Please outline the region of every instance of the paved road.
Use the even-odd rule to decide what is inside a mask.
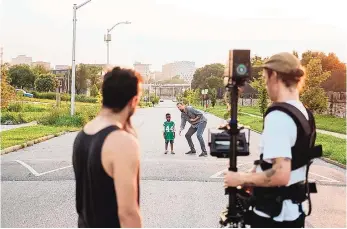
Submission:
[[[188,148],[184,137],[177,137],[175,145],[176,155],[163,155],[164,146],[161,132],[166,112],[170,112],[175,122],[179,125],[180,115],[172,102],[165,102],[154,108],[139,109],[134,119],[134,125],[138,130],[142,148],[141,183],[141,207],[145,227],[217,227],[219,214],[226,206],[227,200],[222,187],[221,171],[227,167],[228,161],[211,157],[203,158],[184,155]],[[77,221],[74,198],[74,177],[71,165],[71,147],[76,133],[71,133],[1,157],[1,173],[2,203],[1,227],[76,227]],[[318,182],[319,194],[313,195],[313,213],[308,219],[307,227],[346,227],[346,193],[345,172],[346,171],[318,160],[312,167],[310,177]],[[251,166],[251,162],[258,156],[257,149],[259,134],[251,133],[251,156],[237,159],[241,170],[246,170]],[[223,121],[211,115],[207,115],[208,121],[208,127],[215,127]],[[198,150],[198,141],[194,136],[194,142]],[[207,130],[203,136],[207,141]]]

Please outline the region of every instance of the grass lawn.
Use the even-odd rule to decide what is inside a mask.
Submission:
[[[24,127],[6,131],[4,131],[0,133],[1,143],[1,149],[7,148],[16,145],[24,144],[25,143],[32,140],[49,135],[56,134],[65,131],[75,131],[79,130],[79,128],[71,127],[59,127],[47,126],[40,125],[36,126]]]
[[[316,144],[321,144],[323,147],[323,151],[324,157],[326,157],[333,160],[346,165],[346,139],[337,138],[332,136],[323,134],[317,133],[317,137]],[[261,132],[262,130],[262,119],[242,114],[238,114],[238,120],[240,124],[246,125],[251,127],[251,129]],[[207,112],[211,113],[217,116],[217,117],[224,118],[224,114],[226,113],[226,108],[219,106],[214,108],[207,108]],[[325,120],[322,116],[318,116],[317,119],[322,122]],[[332,118],[329,120],[335,119],[339,119],[337,118]],[[202,107],[197,107],[200,109]],[[330,124],[325,124],[328,125]]]
[[[327,115],[321,115],[317,114],[316,116],[315,114],[316,125],[318,129],[334,132],[339,133],[346,134],[346,119],[342,118],[335,117]],[[259,109],[257,106],[239,106],[239,111],[242,112],[251,114],[261,116]],[[214,108],[223,109],[224,109],[225,112],[226,110],[227,109],[223,106],[217,106]]]
[[[325,157],[343,164],[346,164],[346,141],[345,139],[337,138],[333,136],[317,133],[317,137],[316,144],[319,145],[321,144],[323,147],[323,153],[324,157]]]

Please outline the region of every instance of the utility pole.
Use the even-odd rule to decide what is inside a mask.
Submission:
[[[3,73],[3,47],[1,47],[0,50],[0,58],[1,70],[0,68],[1,74],[0,72],[2,78]]]
[[[73,36],[72,55],[72,62],[71,83],[71,116],[74,116],[75,112],[75,90],[76,70],[75,56],[76,38],[76,22],[77,20],[76,15],[76,11],[80,8],[87,4],[87,3],[91,2],[91,0],[87,0],[87,1],[79,5],[75,4],[73,6]]]
[[[104,37],[104,41],[106,42],[107,46],[107,65],[109,65],[109,43],[111,40],[111,36],[110,32],[118,25],[123,24],[131,24],[131,22],[127,21],[123,21],[125,22],[119,22],[109,29],[107,29],[107,33]]]

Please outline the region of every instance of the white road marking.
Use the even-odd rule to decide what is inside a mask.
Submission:
[[[339,183],[341,182],[334,179],[323,176],[315,173],[309,172],[309,174],[323,178],[325,179],[321,180],[316,180],[309,178],[309,181],[312,182],[316,181],[323,182],[332,182]],[[211,176],[210,177],[210,178],[215,179],[223,179],[222,174],[228,170],[226,169],[222,169],[224,170],[219,171]],[[246,163],[238,165],[238,167],[242,167],[241,166],[253,163],[254,162],[250,162]]]
[[[23,166],[29,170],[33,175],[38,176],[39,174],[39,173],[35,171],[32,167],[25,163],[19,160],[15,160],[15,161]]]
[[[219,171],[211,176],[209,177],[212,178],[217,179],[221,179],[224,178],[219,176],[221,175],[229,169],[226,169],[228,168],[224,169],[220,171]],[[242,164],[238,165],[238,168],[243,166],[246,165],[254,163],[255,162],[249,162]]]
[[[340,181],[335,180],[331,178],[326,177],[315,173],[309,172],[310,174],[323,178],[327,180],[318,180],[320,181],[333,182],[340,183]]]
[[[20,164],[26,168],[34,175],[38,177],[39,176],[40,176],[54,172],[64,169],[72,167],[72,165],[67,166],[52,170],[41,173],[39,173],[32,168],[32,167],[25,163],[19,160],[15,160],[16,162]]]
[[[46,174],[54,172],[68,168],[72,167],[72,165],[68,166],[67,166],[52,170],[38,174],[37,176],[41,176]]]

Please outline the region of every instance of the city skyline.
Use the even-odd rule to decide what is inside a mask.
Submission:
[[[131,68],[134,62],[150,63],[153,71],[161,71],[162,65],[183,60],[194,61],[197,68],[213,63],[225,63],[229,49],[238,48],[251,49],[251,54],[266,57],[278,52],[295,50],[300,54],[307,50],[327,52],[334,52],[342,62],[347,62],[347,50],[345,42],[347,38],[345,19],[347,18],[343,11],[342,1],[333,0],[327,4],[322,1],[315,1],[313,9],[310,1],[301,2],[293,0],[290,5],[281,4],[277,1],[265,1],[259,2],[250,0],[241,2],[221,1],[178,1],[164,0],[159,2],[150,0],[144,1],[130,0],[126,1],[92,0],[92,2],[77,11],[77,34],[76,63],[101,64],[106,62],[106,45],[103,39],[106,30],[117,22],[127,20],[133,23],[129,25],[121,25],[115,28],[112,32],[113,39],[110,43],[110,64]],[[22,54],[32,57],[33,60],[50,62],[52,66],[59,65],[71,65],[72,33],[72,7],[73,3],[81,4],[84,0],[61,0],[52,5],[52,1],[38,0],[3,0],[0,2],[2,11],[0,20],[3,31],[9,31],[2,34],[0,44],[3,49],[4,62],[10,62],[12,58]],[[246,6],[245,11],[239,10],[233,10]],[[123,10],[118,10],[121,5]]]

